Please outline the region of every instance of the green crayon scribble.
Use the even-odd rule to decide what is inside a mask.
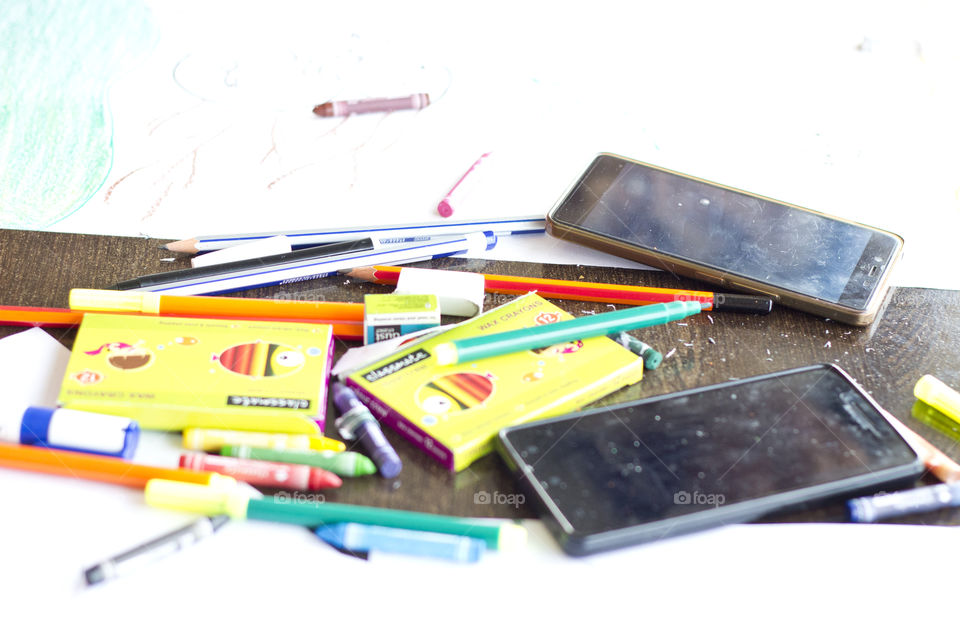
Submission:
[[[68,216],[87,202],[106,180],[113,160],[112,120],[108,105],[110,80],[128,69],[153,47],[157,39],[149,11],[142,2],[110,0],[92,2],[45,0],[5,0],[0,15],[0,227],[42,229]]]

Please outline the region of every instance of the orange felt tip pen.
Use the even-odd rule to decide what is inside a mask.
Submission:
[[[83,289],[73,289],[70,293],[69,303],[72,310],[79,311],[189,317],[206,317],[263,320],[309,322],[331,324],[335,337],[347,339],[361,339],[363,334],[364,307],[362,303],[356,303],[214,296],[167,295],[154,292]]]
[[[114,457],[79,453],[37,446],[0,443],[0,467],[10,468],[115,484],[142,489],[153,478],[200,484],[230,483],[230,479],[215,473],[175,468],[155,467],[128,462]]]

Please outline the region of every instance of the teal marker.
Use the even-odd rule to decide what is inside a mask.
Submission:
[[[377,467],[371,459],[357,452],[340,452],[309,450],[277,449],[263,448],[238,445],[229,445],[221,448],[220,454],[229,457],[307,465],[327,470],[340,476],[353,477],[377,473]]]
[[[607,335],[661,324],[682,319],[700,312],[705,304],[695,301],[674,301],[630,308],[572,319],[551,324],[469,338],[438,344],[433,351],[439,365],[453,364],[544,347],[569,341]]]

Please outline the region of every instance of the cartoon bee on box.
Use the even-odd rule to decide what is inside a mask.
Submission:
[[[226,349],[212,358],[230,372],[255,378],[291,375],[303,368],[306,359],[303,352],[286,345],[258,341],[233,346]]]

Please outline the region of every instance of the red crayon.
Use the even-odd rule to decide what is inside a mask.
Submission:
[[[390,112],[399,110],[422,109],[430,104],[429,94],[424,93],[396,98],[375,98],[347,101],[331,101],[315,106],[313,112],[317,115],[323,117],[331,117],[378,112]]]
[[[293,464],[234,458],[200,453],[188,453],[180,456],[180,468],[216,472],[258,486],[305,491],[315,491],[327,488],[336,488],[342,485],[340,477],[331,472],[307,465]]]

